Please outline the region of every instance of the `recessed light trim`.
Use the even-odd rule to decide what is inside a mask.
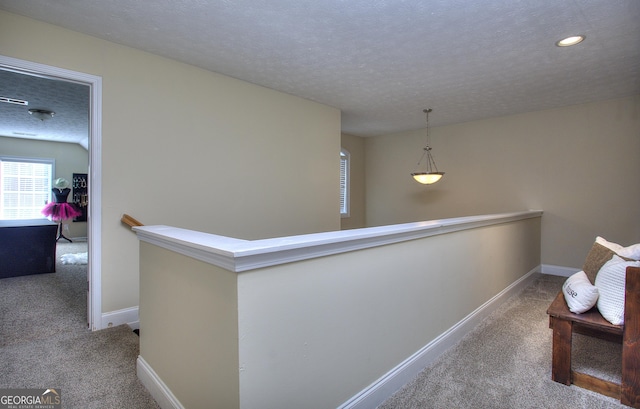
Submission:
[[[563,39],[559,40],[556,42],[556,46],[561,47],[567,47],[571,46],[576,45],[582,42],[586,39],[586,35],[576,35],[574,36],[570,36]]]

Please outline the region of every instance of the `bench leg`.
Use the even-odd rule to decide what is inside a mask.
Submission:
[[[640,408],[640,284],[638,278],[631,280],[630,274],[640,274],[637,272],[631,273],[627,268],[625,300],[625,323],[623,335],[622,362],[622,368],[621,403],[634,408]]]
[[[551,317],[551,323],[553,330],[552,368],[552,380],[567,385],[571,385],[571,357],[572,335],[572,322]]]

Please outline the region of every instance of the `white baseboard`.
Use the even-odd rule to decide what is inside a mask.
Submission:
[[[102,313],[101,319],[101,327],[98,329],[103,329],[124,324],[128,325],[133,329],[139,329],[139,319],[138,306],[104,313]]]
[[[184,409],[184,407],[149,365],[142,356],[138,356],[137,361],[137,375],[141,382],[162,409]]]
[[[463,338],[471,330],[509,298],[528,286],[540,270],[540,266],[538,266],[496,295],[459,322],[425,346],[366,388],[341,405],[338,409],[369,409],[377,407],[414,378],[423,369],[434,361],[444,352]]]
[[[541,266],[541,272],[544,274],[555,275],[559,276],[568,277],[581,270],[580,269],[560,266],[543,264]]]

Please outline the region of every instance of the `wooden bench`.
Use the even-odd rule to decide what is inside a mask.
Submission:
[[[573,384],[620,400],[622,404],[640,409],[640,267],[628,267],[626,271],[625,306],[625,320],[624,325],[619,326],[611,324],[601,316],[596,307],[582,314],[575,314],[570,312],[561,290],[547,311],[550,321],[549,325],[553,332],[552,373],[552,380],[567,385]],[[576,333],[622,343],[622,371],[621,384],[615,383],[572,370],[571,365],[572,333]]]

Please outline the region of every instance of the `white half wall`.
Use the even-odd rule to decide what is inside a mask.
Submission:
[[[540,218],[477,228],[244,272],[238,275],[238,305],[241,408],[277,409],[287,407],[307,407],[312,401],[316,407],[338,407],[454,326],[486,302],[538,266],[540,243]]]
[[[141,243],[140,355],[149,368],[142,377],[163,381],[149,390],[168,390],[184,408],[237,408],[340,407],[368,395],[369,402],[382,399],[409,375],[456,340],[502,297],[523,285],[540,263],[540,212],[515,213],[445,220],[252,241],[234,239],[162,226],[136,227]],[[168,393],[159,392],[163,400]]]

